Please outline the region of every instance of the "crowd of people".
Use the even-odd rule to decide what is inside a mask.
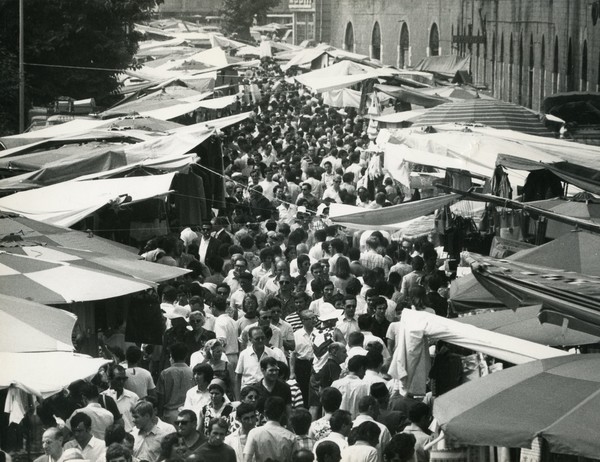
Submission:
[[[394,353],[400,317],[404,309],[422,310],[448,317],[447,274],[439,269],[438,253],[429,238],[394,241],[385,230],[353,231],[333,224],[327,217],[332,202],[373,209],[418,199],[419,191],[411,191],[385,173],[380,154],[369,148],[368,121],[351,108],[344,110],[331,108],[287,78],[275,63],[264,59],[261,67],[243,76],[248,92],[241,95],[239,111],[253,110],[255,116],[223,132],[225,200],[217,215],[196,229],[179,229],[177,234],[153,239],[141,256],[158,264],[175,265],[192,270],[186,277],[159,288],[160,306],[164,327],[162,345],[128,345],[124,348],[105,348],[115,361],[90,382],[73,384],[63,422],[50,411],[39,462],[86,459],[92,461],[313,462],[428,462],[428,444],[436,437],[430,428],[432,419],[430,398],[406,394],[402,382],[387,374]]]

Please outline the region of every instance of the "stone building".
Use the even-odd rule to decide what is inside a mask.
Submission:
[[[546,95],[566,91],[600,91],[600,27],[597,23],[600,7],[599,0],[340,0],[333,0],[333,12],[331,18],[331,44],[381,60],[385,64],[406,67],[417,64],[423,57],[452,54],[471,57],[471,69],[474,84],[487,87],[494,96],[537,109]]]

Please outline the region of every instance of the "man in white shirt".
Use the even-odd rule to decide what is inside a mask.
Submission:
[[[138,395],[131,391],[124,388],[124,384],[128,379],[125,369],[122,366],[118,365],[110,369],[108,374],[109,378],[110,388],[100,393],[114,399],[123,419],[125,431],[130,432],[134,426],[131,410],[132,406],[136,404],[139,400]]]
[[[69,420],[74,437],[75,438],[64,445],[64,449],[75,448],[81,451],[85,459],[92,461],[96,461],[103,460],[105,454],[106,448],[104,441],[94,437],[91,432],[92,419],[87,414],[83,413],[77,413]]]
[[[104,440],[104,437],[106,428],[114,423],[114,417],[112,413],[102,407],[98,402],[99,396],[97,386],[87,383],[82,388],[82,397],[85,407],[75,410],[71,416],[72,419],[77,413],[85,413],[91,418],[91,435],[98,439]],[[67,422],[67,427],[71,429],[69,423]]]
[[[334,411],[329,422],[331,429],[331,433],[327,436],[316,441],[313,451],[316,454],[317,447],[323,442],[328,441],[332,442],[338,445],[341,452],[348,446],[347,437],[349,434],[353,423],[351,414],[347,411],[339,409],[339,410]]]
[[[195,412],[197,416],[197,422],[200,422],[200,412],[203,406],[209,404],[212,399],[208,390],[208,386],[213,378],[213,370],[210,364],[204,363],[194,365],[193,370],[193,375],[196,382],[197,386],[192,388],[187,391],[183,408],[191,410]]]
[[[383,461],[383,451],[391,439],[391,435],[386,426],[375,420],[379,414],[379,405],[376,399],[369,395],[361,398],[358,402],[358,407],[359,415],[354,419],[353,428],[355,428],[365,422],[373,422],[380,428],[379,440],[377,445],[377,449],[380,461]]]
[[[240,390],[247,385],[260,382],[263,376],[260,366],[260,360],[268,356],[273,357],[279,361],[283,355],[283,362],[285,362],[285,357],[281,351],[281,355],[275,352],[276,349],[272,349],[265,346],[266,337],[261,327],[256,326],[249,329],[249,337],[251,344],[241,352],[235,371],[237,375],[237,389]]]
[[[350,412],[354,419],[358,414],[358,403],[361,398],[369,395],[369,388],[362,380],[366,370],[366,358],[361,355],[357,355],[349,359],[348,364],[348,369],[349,373],[344,377],[333,382],[331,386],[338,389],[342,392],[342,402],[339,408]]]
[[[215,332],[217,339],[221,340],[225,346],[225,352],[230,363],[234,368],[237,363],[239,351],[237,330],[235,321],[226,313],[227,303],[223,297],[216,297],[213,301],[212,307],[215,318]]]

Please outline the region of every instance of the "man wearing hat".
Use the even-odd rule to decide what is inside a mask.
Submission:
[[[335,326],[341,315],[343,314],[341,310],[337,310],[332,304],[326,302],[321,304],[318,317],[321,322],[321,327],[316,331],[312,337],[312,343],[314,355],[309,385],[309,392],[308,396],[309,408],[314,421],[318,416],[320,405],[319,374],[329,359],[329,347],[334,341],[345,345],[345,340],[343,334]]]

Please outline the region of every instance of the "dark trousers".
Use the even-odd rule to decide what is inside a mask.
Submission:
[[[305,407],[308,407],[309,387],[310,378],[312,369],[312,360],[295,359],[295,370],[296,380],[301,391],[305,405]]]

